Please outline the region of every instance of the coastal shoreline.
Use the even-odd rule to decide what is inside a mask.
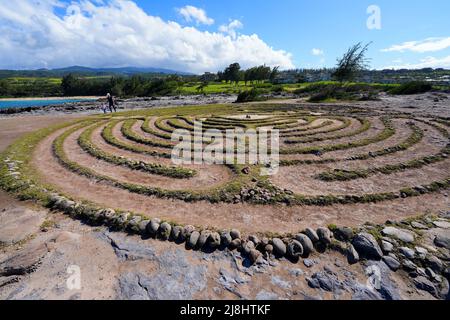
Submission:
[[[41,101],[60,100],[60,99],[65,100],[73,100],[84,99],[88,100],[93,99],[98,100],[106,97],[101,96],[72,96],[68,97],[64,96],[57,96],[53,97],[34,97],[14,98],[0,98],[0,101],[30,101],[34,100]]]

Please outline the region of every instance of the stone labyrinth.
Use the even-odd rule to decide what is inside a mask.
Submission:
[[[3,154],[1,160],[1,186],[23,199],[33,199],[50,206],[56,202],[58,207],[73,215],[89,215],[86,210],[98,221],[105,220],[133,224],[138,227],[138,222],[158,218],[173,226],[194,225],[197,229],[220,230],[238,229],[245,234],[285,235],[298,232],[307,227],[317,227],[331,224],[357,226],[366,222],[382,223],[388,219],[404,218],[448,209],[449,201],[447,195],[450,179],[449,141],[448,122],[439,118],[412,117],[404,114],[379,112],[347,107],[278,105],[258,105],[208,106],[175,108],[119,113],[111,117],[95,116],[40,131],[20,139]],[[261,176],[259,166],[231,165],[192,165],[174,166],[171,160],[171,151],[175,143],[171,141],[171,133],[177,129],[193,130],[194,121],[202,122],[203,129],[272,128],[280,131],[280,170],[275,176]]]

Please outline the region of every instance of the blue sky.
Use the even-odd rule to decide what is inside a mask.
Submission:
[[[246,66],[262,63],[290,68],[333,66],[340,55],[351,45],[357,42],[372,42],[369,53],[372,68],[399,67],[450,67],[450,0],[421,1],[413,0],[373,0],[322,0],[314,1],[292,0],[229,0],[225,1],[203,0],[140,0],[132,1],[112,0],[96,1],[20,0],[14,1],[0,0],[0,30],[5,36],[0,36],[0,68],[58,67],[67,64],[80,64],[92,66],[118,66],[131,65],[176,68],[195,72],[212,71],[236,60]],[[366,24],[373,12],[367,14],[367,8],[372,5],[379,7],[381,28],[369,29]],[[12,5],[19,9],[32,24],[14,16]],[[5,62],[14,51],[14,57],[9,64]]]
[[[370,51],[373,67],[377,68],[399,64],[400,59],[406,64],[416,64],[428,54],[415,54],[407,52],[397,53],[383,53],[379,51],[394,45],[409,41],[418,41],[434,37],[450,37],[450,0],[440,0],[423,1],[415,0],[370,0],[320,0],[316,1],[294,0],[246,0],[208,1],[204,0],[190,1],[169,0],[163,1],[148,1],[142,0],[136,2],[148,12],[162,17],[168,20],[183,21],[175,9],[189,4],[203,9],[219,24],[225,24],[231,19],[239,19],[243,24],[242,33],[256,33],[271,46],[291,52],[294,56],[294,62],[298,67],[309,66],[332,66],[340,55],[350,46],[359,41],[368,42],[373,41]],[[381,29],[368,29],[366,23],[369,16],[367,8],[375,3],[381,10]],[[318,57],[311,54],[313,48],[321,49],[325,52],[325,57]],[[445,57],[450,55],[450,47],[434,56]],[[215,31],[216,25],[204,26],[205,30]]]

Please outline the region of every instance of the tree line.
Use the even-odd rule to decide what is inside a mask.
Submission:
[[[271,68],[267,66],[263,65],[250,68],[246,70],[241,70],[241,67],[239,63],[233,63],[223,70],[217,73],[217,77],[218,81],[223,81],[236,84],[241,81],[245,81],[245,84],[259,82],[270,81],[272,82],[276,77],[278,73],[278,67]]]
[[[72,73],[63,76],[60,82],[52,80],[51,78],[35,78],[23,79],[19,81],[14,80],[14,78],[0,79],[0,97],[28,97],[51,96],[98,96],[105,95],[108,91],[115,96],[135,96],[139,97],[171,95],[178,93],[183,85],[189,83],[202,82],[197,92],[203,92],[203,90],[209,83],[218,82],[224,82],[233,84],[237,84],[241,81],[245,81],[245,84],[253,84],[268,81],[272,81],[278,73],[278,68],[271,68],[263,65],[243,70],[239,63],[232,63],[222,71],[215,73],[207,73],[202,76],[188,76],[172,75],[161,77],[156,77],[150,74],[135,75],[128,77],[119,76],[103,77],[86,77],[78,74]]]

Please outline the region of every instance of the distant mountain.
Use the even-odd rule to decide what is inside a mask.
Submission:
[[[24,70],[0,70],[0,78],[21,77],[61,77],[71,73],[83,76],[106,76],[111,75],[126,76],[130,76],[138,74],[151,74],[174,75],[185,75],[183,76],[194,75],[191,73],[185,72],[161,68],[154,68],[150,67],[146,68],[136,67],[106,68],[92,68],[80,66],[71,66],[66,68],[48,69]]]

